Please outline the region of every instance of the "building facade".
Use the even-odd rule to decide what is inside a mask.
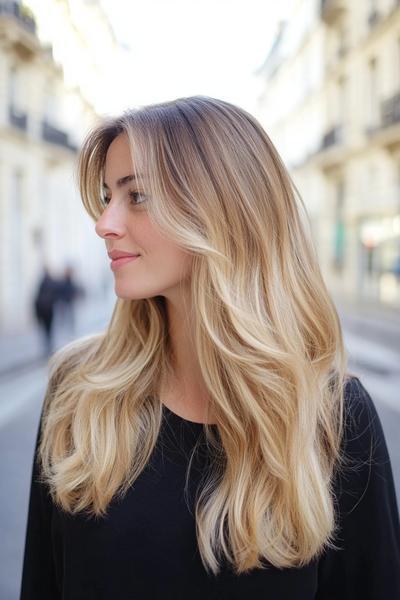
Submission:
[[[0,331],[19,331],[31,326],[34,318],[32,304],[44,264],[57,278],[68,264],[73,266],[77,277],[88,293],[100,291],[111,277],[106,259],[104,244],[94,232],[94,225],[83,209],[78,192],[76,178],[77,151],[85,134],[95,122],[99,114],[115,109],[101,90],[114,64],[119,64],[120,49],[98,2],[78,2],[63,0],[44,0],[21,3],[0,0]],[[102,66],[103,53],[107,53],[107,59]],[[88,30],[90,20],[92,30],[90,37]]]
[[[337,296],[361,302],[370,302],[399,307],[400,303],[400,2],[396,0],[298,0],[293,3],[292,14],[280,30],[259,75],[265,79],[265,89],[259,99],[259,116],[284,159],[308,208],[317,250],[327,284]]]

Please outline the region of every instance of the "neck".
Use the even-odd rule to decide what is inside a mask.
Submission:
[[[208,422],[209,418],[208,411],[210,399],[201,372],[199,363],[194,344],[192,323],[190,312],[184,311],[184,303],[179,304],[167,302],[168,328],[173,356],[174,375],[168,380],[163,380],[161,387],[161,393],[162,401],[174,412],[190,420],[204,422]]]

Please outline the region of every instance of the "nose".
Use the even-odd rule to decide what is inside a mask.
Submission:
[[[125,217],[123,207],[111,201],[109,205],[106,207],[96,223],[95,228],[97,235],[104,239],[114,239],[123,237],[125,235],[126,229]]]

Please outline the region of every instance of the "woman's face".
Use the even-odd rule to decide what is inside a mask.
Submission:
[[[112,265],[115,281],[115,292],[118,297],[126,299],[141,299],[161,295],[172,300],[179,294],[179,283],[190,274],[191,256],[161,234],[151,221],[147,213],[146,205],[153,200],[147,196],[145,178],[137,182],[132,178],[133,172],[132,162],[127,135],[123,133],[117,136],[110,145],[106,156],[104,176],[104,195],[106,206],[95,227],[97,234],[105,240],[107,253],[118,251],[141,255],[133,260],[115,260]]]

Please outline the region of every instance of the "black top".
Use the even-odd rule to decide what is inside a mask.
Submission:
[[[360,463],[336,479],[335,486],[340,527],[336,542],[342,549],[329,551],[303,568],[279,569],[272,567],[254,570],[238,577],[225,565],[219,576],[208,575],[203,567],[197,547],[193,511],[195,490],[205,466],[207,455],[205,443],[201,446],[191,467],[188,505],[184,496],[187,455],[198,439],[205,439],[202,424],[184,420],[164,406],[161,432],[150,461],[122,501],[112,501],[107,517],[95,520],[81,514],[73,516],[65,513],[55,506],[45,488],[37,482],[36,461],[33,468],[20,600],[201,600],[233,600],[237,599],[266,600],[395,600],[400,598],[400,528],[392,472],[381,423],[372,400],[358,379],[354,378],[346,385],[346,404],[348,415],[344,445],[348,454]]]

